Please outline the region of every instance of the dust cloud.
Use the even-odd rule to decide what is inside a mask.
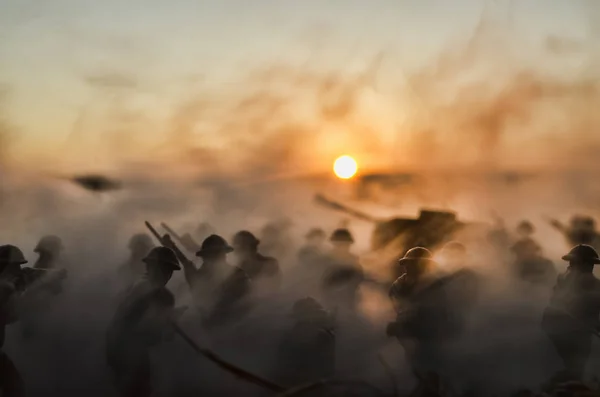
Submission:
[[[38,163],[55,159],[58,166],[28,167],[11,162],[9,123],[0,118],[0,151],[1,193],[2,241],[19,245],[30,259],[36,239],[49,232],[63,237],[72,268],[66,292],[54,304],[34,342],[22,342],[17,324],[10,327],[6,350],[21,369],[33,395],[96,395],[111,394],[111,379],[104,364],[103,337],[119,286],[113,277],[117,266],[126,259],[127,238],[137,232],[144,232],[143,221],[168,222],[178,230],[189,231],[199,222],[208,221],[227,238],[240,228],[258,232],[269,221],[290,217],[296,245],[313,224],[332,230],[344,217],[313,205],[312,194],[323,190],[383,216],[416,214],[420,206],[456,210],[460,218],[490,221],[490,212],[497,212],[511,228],[519,219],[528,218],[538,225],[538,235],[548,255],[555,259],[568,247],[543,221],[546,214],[564,219],[580,210],[597,216],[600,192],[590,181],[598,171],[600,90],[594,75],[559,72],[533,65],[510,49],[522,47],[507,34],[499,38],[482,28],[417,71],[386,65],[386,54],[376,56],[360,73],[324,72],[287,64],[271,64],[246,73],[235,90],[219,92],[204,87],[187,94],[160,123],[133,105],[141,85],[136,77],[110,72],[89,74],[84,81],[111,99],[99,111],[108,130],[92,130],[86,114],[79,117],[65,146]],[[561,367],[537,326],[539,312],[548,294],[525,291],[500,281],[503,271],[491,252],[474,249],[473,267],[492,276],[490,292],[473,318],[469,335],[453,346],[455,376],[460,384],[483,390],[507,390],[521,386],[535,387]],[[413,381],[397,343],[384,337],[385,323],[392,319],[388,300],[382,292],[364,290],[364,318],[347,320],[338,345],[341,377],[364,377],[386,389],[391,386],[375,354],[383,351],[405,386]],[[267,376],[283,319],[296,296],[286,294],[275,302],[269,302],[230,336],[228,343],[212,342],[227,358]],[[157,379],[175,395],[214,390],[237,392],[251,390],[199,358],[179,339],[156,350],[154,363],[161,369]],[[418,180],[393,193],[399,198],[393,209],[371,202],[353,201],[352,187],[321,174],[328,174],[333,155],[356,152],[359,160],[372,161],[374,169],[413,173]],[[62,178],[66,175],[99,170],[81,167],[91,150],[111,157],[104,171],[124,182],[124,189],[113,193],[90,193]],[[552,36],[543,42],[544,62],[560,64],[565,57],[587,57],[588,44]],[[349,227],[361,241],[356,248],[366,253],[372,224],[352,220]],[[199,341],[210,343],[189,317],[184,324]],[[171,286],[183,302],[186,298],[180,277]],[[402,83],[381,89],[382,74]],[[143,131],[157,131],[162,140],[146,142]],[[292,269],[294,261],[282,259],[284,269]],[[372,110],[384,102],[388,112]],[[254,346],[247,346],[248,335],[252,335]]]

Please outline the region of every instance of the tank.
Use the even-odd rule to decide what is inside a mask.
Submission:
[[[464,222],[458,219],[456,213],[449,211],[443,211],[431,209],[421,209],[418,218],[396,217],[388,219],[379,219],[368,215],[326,198],[322,195],[318,195],[314,198],[316,203],[329,209],[342,212],[355,218],[373,223],[374,227],[370,243],[371,250],[376,251],[393,249],[403,253],[416,246],[421,246],[432,250],[436,250],[446,243],[454,239],[459,235],[464,239],[471,239],[484,238],[492,227],[484,223]]]

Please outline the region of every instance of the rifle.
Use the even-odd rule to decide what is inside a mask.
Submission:
[[[188,234],[181,236],[165,223],[161,223],[161,226],[172,236],[187,250],[191,252],[196,253],[201,248],[195,240]]]
[[[148,229],[158,241],[161,245],[166,247],[172,249],[176,255],[178,259],[184,266],[191,265],[193,266],[193,264],[186,256],[177,246],[170,238],[170,235],[166,235],[161,237],[154,227],[147,221],[145,221],[145,224]]]
[[[206,348],[201,347],[181,329],[177,323],[172,322],[171,325],[176,333],[181,336],[184,341],[193,348],[196,353],[203,356],[221,368],[233,374],[237,377],[241,379],[272,391],[280,393],[286,390],[285,388],[269,380],[249,372],[226,361],[210,350]]]

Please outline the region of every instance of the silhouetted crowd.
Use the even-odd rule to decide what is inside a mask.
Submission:
[[[119,284],[112,315],[105,332],[105,365],[113,376],[115,395],[126,397],[157,396],[151,351],[164,343],[180,337],[201,358],[231,374],[233,382],[254,384],[251,395],[373,395],[392,396],[398,391],[384,391],[366,382],[337,379],[338,367],[344,360],[337,345],[349,318],[361,317],[361,287],[368,286],[386,298],[396,317],[378,331],[383,337],[396,339],[417,382],[411,395],[426,396],[466,395],[478,392],[466,386],[450,392],[446,385],[452,383],[455,370],[450,347],[466,335],[483,294],[493,280],[473,266],[468,242],[448,234],[436,244],[418,243],[419,235],[394,241],[396,256],[377,276],[353,250],[354,236],[347,227],[327,232],[317,227],[306,232],[304,245],[295,250],[288,222],[271,223],[256,235],[243,229],[227,240],[210,225],[203,223],[194,231],[180,235],[166,224],[159,225],[168,233],[162,234],[147,222],[148,233],[135,234],[129,241],[130,256],[112,276]],[[530,293],[547,292],[547,305],[539,314],[540,330],[565,367],[537,391],[521,390],[515,394],[539,395],[599,396],[587,382],[595,368],[588,368],[594,338],[600,338],[600,282],[592,272],[599,262],[600,237],[593,218],[576,215],[568,226],[554,219],[550,223],[572,248],[562,258],[569,267],[560,275],[553,262],[544,256],[534,225],[525,220],[510,232],[501,224],[491,226],[483,238],[505,268],[511,282],[523,284]],[[65,261],[63,240],[56,236],[45,236],[35,246],[38,258],[30,268],[22,250],[12,244],[0,245],[0,397],[26,396],[28,386],[4,348],[11,340],[5,337],[6,327],[17,327],[25,343],[35,339],[45,323],[45,313],[63,292],[73,265]],[[284,294],[295,297],[287,312],[288,325],[279,334],[270,370],[245,367],[220,357],[218,339],[230,332],[247,332],[246,344],[258,343],[243,319],[253,319]],[[202,338],[181,326],[181,318],[192,318],[207,338]],[[180,286],[168,287],[177,273],[182,275]],[[184,304],[178,301],[182,290],[189,297]],[[199,345],[199,340],[218,341],[210,346]]]

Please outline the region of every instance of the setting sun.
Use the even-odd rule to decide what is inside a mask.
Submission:
[[[333,169],[336,176],[342,179],[349,179],[353,177],[356,173],[358,168],[357,162],[351,157],[347,155],[345,155],[336,159],[333,166]]]

